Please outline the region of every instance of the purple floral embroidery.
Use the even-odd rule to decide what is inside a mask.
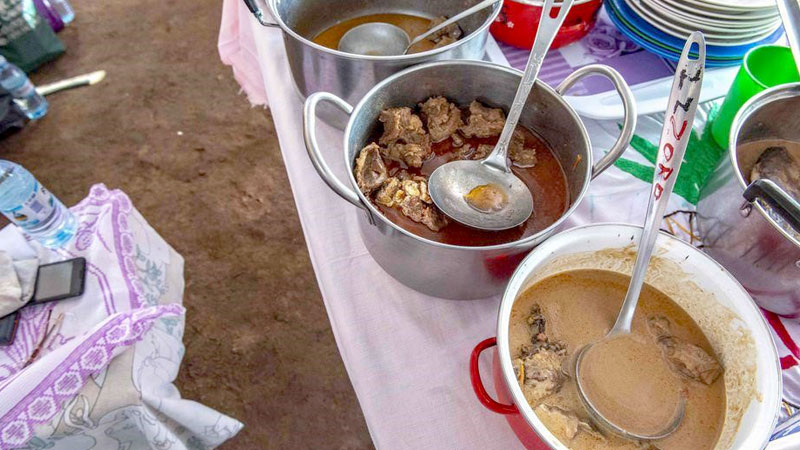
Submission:
[[[590,54],[602,58],[609,58],[637,51],[640,47],[621,34],[613,25],[602,23],[598,23],[588,35],[586,39],[586,43]]]
[[[61,409],[61,405],[78,393],[87,378],[102,370],[114,356],[127,347],[139,341],[150,328],[155,320],[165,316],[179,316],[184,314],[184,308],[176,304],[171,304],[145,308],[118,314],[110,319],[81,343],[49,374],[35,388],[0,419],[0,449],[13,448],[23,445],[34,436],[34,426],[50,421]]]

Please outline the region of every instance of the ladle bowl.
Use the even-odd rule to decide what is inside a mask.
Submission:
[[[369,22],[352,28],[345,33],[339,41],[338,50],[349,53],[372,56],[385,56],[400,55],[404,53],[410,44],[410,39],[408,35],[402,28],[388,23],[378,22]]]

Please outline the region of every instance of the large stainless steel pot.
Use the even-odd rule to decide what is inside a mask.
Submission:
[[[345,19],[376,13],[406,13],[431,17],[452,16],[475,4],[479,0],[395,0],[389,1],[367,0],[266,0],[276,23],[270,23],[265,12],[257,6],[256,0],[244,0],[247,5],[264,26],[279,26],[283,31],[284,42],[294,84],[300,95],[304,98],[315,92],[322,91],[333,93],[351,104],[357,103],[375,84],[389,76],[411,66],[435,60],[482,59],[490,25],[498,15],[503,4],[500,0],[492,9],[486,9],[460,21],[464,36],[454,43],[440,48],[416,54],[397,56],[373,56],[349,54],[321,46],[311,41],[320,32]],[[342,128],[347,122],[347,117],[334,108],[320,110],[320,117],[329,124]]]
[[[345,101],[330,93],[312,94],[306,102],[304,114],[306,146],[313,164],[325,182],[339,195],[365,212],[359,222],[361,235],[367,248],[376,261],[391,275],[409,287],[432,296],[457,299],[484,298],[500,292],[516,266],[528,251],[548,237],[572,213],[587,191],[590,180],[611,165],[626,149],[631,139],[636,121],[635,104],[630,90],[618,72],[606,66],[594,65],[579,69],[564,80],[555,90],[540,81],[533,88],[519,123],[534,130],[548,142],[565,170],[572,205],[559,220],[541,232],[517,241],[495,246],[471,247],[442,244],[416,236],[387,220],[358,189],[353,173],[354,160],[379,126],[378,115],[385,108],[416,104],[434,95],[442,95],[464,106],[476,99],[490,105],[505,107],[511,104],[521,78],[521,72],[507,67],[480,61],[454,61],[431,63],[410,68],[379,83],[354,108]],[[625,108],[625,116],[620,136],[610,151],[593,166],[591,143],[584,126],[577,114],[561,96],[579,79],[595,74],[610,78],[621,97]],[[348,182],[340,181],[326,164],[315,136],[315,117],[318,104],[324,101],[335,104],[351,116],[344,134],[344,156],[348,174]]]
[[[750,183],[749,174],[759,155],[742,155],[739,150],[740,144],[763,139],[782,139],[800,142],[800,82],[768,89],[749,100],[739,111],[731,127],[729,157],[724,159],[703,191],[698,206],[698,223],[705,245],[704,249],[730,271],[753,296],[758,304],[768,310],[784,316],[800,316],[800,241],[797,234],[788,231],[775,220],[759,202],[751,203],[744,200],[743,193]]]
[[[766,321],[747,293],[736,280],[713,260],[682,240],[661,232],[656,241],[658,250],[648,273],[647,282],[668,295],[693,317],[711,343],[727,372],[725,386],[728,408],[716,450],[759,450],[765,447],[773,431],[781,401],[782,383],[777,352]],[[546,426],[526,400],[513,369],[509,330],[514,302],[529,286],[549,276],[566,270],[585,269],[612,270],[630,275],[632,259],[626,256],[632,242],[638,241],[642,227],[616,224],[595,224],[571,229],[554,236],[530,253],[519,266],[509,282],[502,299],[498,314],[496,337],[480,342],[473,351],[470,362],[470,377],[479,402],[492,411],[503,415],[527,450],[569,450]],[[493,371],[496,400],[487,392],[480,374],[478,360],[481,352],[495,348]],[[740,374],[744,367],[756,371],[749,376],[734,379],[727,374]],[[696,289],[685,289],[691,283],[696,285]]]

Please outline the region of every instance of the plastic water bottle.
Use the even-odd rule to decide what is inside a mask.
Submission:
[[[73,21],[75,16],[75,13],[68,0],[47,0],[51,9],[55,11],[60,17],[63,23],[67,24]]]
[[[0,160],[0,212],[25,233],[38,241],[46,247],[55,248],[63,246],[74,236],[77,228],[77,222],[74,215],[65,207],[63,203],[42,186],[33,175],[21,166],[10,161]]]
[[[9,63],[4,57],[0,56],[0,85],[4,89],[9,92],[17,106],[32,120],[40,118],[46,114],[48,108],[48,104],[44,97],[36,92],[35,88],[23,71],[13,64]]]

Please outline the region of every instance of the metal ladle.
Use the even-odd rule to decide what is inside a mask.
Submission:
[[[696,32],[691,35],[684,48],[677,66],[671,92],[667,106],[665,121],[661,137],[650,199],[627,294],[615,324],[605,337],[596,343],[585,346],[578,352],[575,364],[575,378],[580,398],[593,420],[603,428],[628,439],[645,440],[661,439],[673,433],[681,424],[685,411],[685,399],[681,399],[671,422],[665,429],[651,434],[643,434],[630,432],[623,427],[613,423],[600,413],[587,394],[581,378],[582,363],[590,348],[611,339],[630,334],[632,322],[644,281],[645,275],[669,198],[673,190],[691,132],[703,77],[705,57],[705,43],[702,33]],[[689,55],[692,45],[697,45],[697,59],[690,59]]]
[[[411,47],[448,26],[497,3],[500,0],[485,0],[472,7],[448,19],[411,40],[406,32],[401,28],[391,24],[380,22],[370,22],[352,28],[343,35],[338,44],[338,50],[349,53],[378,56],[384,56],[405,55]]]
[[[535,82],[545,56],[561,26],[574,0],[565,0],[558,5],[558,14],[554,15],[554,0],[546,0],[543,7],[536,37],[523,77],[514,98],[499,139],[493,151],[482,161],[457,160],[441,165],[429,177],[429,193],[436,206],[448,216],[461,223],[475,228],[487,230],[500,230],[512,228],[525,222],[533,212],[533,198],[528,186],[514,174],[509,167],[508,154],[509,144],[531,90]],[[501,195],[503,202],[488,210],[483,210],[468,202],[468,195],[483,187],[490,187]]]

